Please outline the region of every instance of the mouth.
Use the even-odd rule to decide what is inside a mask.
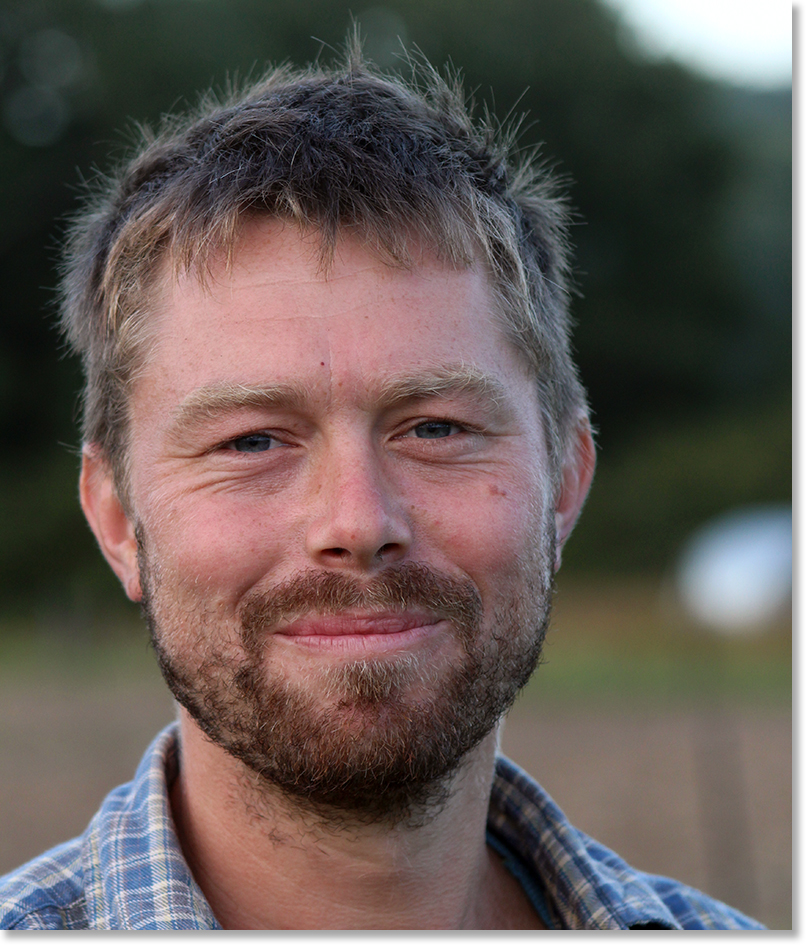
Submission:
[[[346,614],[304,617],[278,629],[274,634],[279,640],[307,649],[343,654],[356,652],[364,654],[394,651],[415,646],[433,638],[446,628],[447,622],[425,613],[408,612],[402,613]]]

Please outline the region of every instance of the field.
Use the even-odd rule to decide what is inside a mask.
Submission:
[[[686,625],[659,590],[646,583],[574,584],[561,588],[542,666],[508,718],[503,737],[504,751],[543,783],[574,823],[642,869],[677,877],[741,908],[775,929],[792,928],[791,640],[788,622],[754,637],[719,640]],[[0,641],[0,874],[50,846],[80,832],[107,791],[130,777],[149,739],[174,713],[137,621],[56,631],[52,620],[37,629],[3,629]]]

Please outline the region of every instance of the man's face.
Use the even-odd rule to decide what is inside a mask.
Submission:
[[[547,496],[550,476],[534,384],[526,364],[499,329],[486,279],[479,270],[454,271],[427,255],[411,271],[387,266],[351,238],[343,238],[328,274],[318,268],[317,238],[273,221],[251,222],[236,249],[231,271],[216,263],[206,287],[190,276],[167,284],[156,314],[150,356],[132,394],[130,499],[140,549],[131,595],[142,596],[164,672],[177,697],[210,736],[273,784],[319,808],[401,816],[416,804],[434,801],[466,752],[490,732],[534,667],[542,644],[554,558],[554,512]]]

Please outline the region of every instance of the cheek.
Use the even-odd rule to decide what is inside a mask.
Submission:
[[[535,556],[543,541],[544,509],[542,485],[521,479],[510,481],[501,479],[487,481],[450,499],[434,510],[422,512],[426,546],[440,550],[455,567],[470,575],[480,588],[493,587],[514,573],[516,562]]]
[[[165,574],[173,576],[181,597],[185,588],[193,599],[234,604],[264,576],[275,562],[281,559],[281,536],[285,530],[278,517],[263,516],[256,508],[235,504],[229,499],[220,498],[217,503],[192,505],[186,503],[154,505],[145,517],[144,526],[150,553]]]

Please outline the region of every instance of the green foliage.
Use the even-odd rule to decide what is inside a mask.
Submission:
[[[417,46],[437,65],[449,60],[462,71],[479,104],[511,122],[526,113],[520,144],[543,142],[541,156],[569,179],[574,209],[579,294],[573,301],[576,347],[601,436],[602,457],[595,489],[566,560],[585,566],[663,566],[688,529],[709,514],[736,503],[790,499],[789,404],[791,325],[791,93],[762,94],[711,83],[670,62],[654,63],[633,52],[613,13],[592,0],[393,0],[354,8],[370,54],[386,68],[398,68],[398,38]],[[6,607],[30,611],[41,598],[71,606],[105,599],[116,586],[108,579],[75,503],[75,462],[64,445],[74,446],[78,366],[63,354],[53,326],[54,259],[63,217],[78,206],[77,185],[124,154],[134,119],[155,123],[161,114],[195,100],[198,90],[263,70],[269,62],[330,59],[347,34],[351,11],[345,0],[5,0],[0,7],[0,166],[4,184],[0,232],[0,279],[5,300],[0,319],[0,424],[5,452],[0,467],[0,503],[9,514],[0,531],[0,587]]]
[[[588,572],[658,571],[672,564],[686,535],[718,513],[731,508],[769,501],[791,501],[791,393],[786,391],[763,406],[732,408],[693,415],[665,427],[652,427],[616,453],[596,478],[582,518],[589,530],[576,531],[566,548],[566,561]]]

